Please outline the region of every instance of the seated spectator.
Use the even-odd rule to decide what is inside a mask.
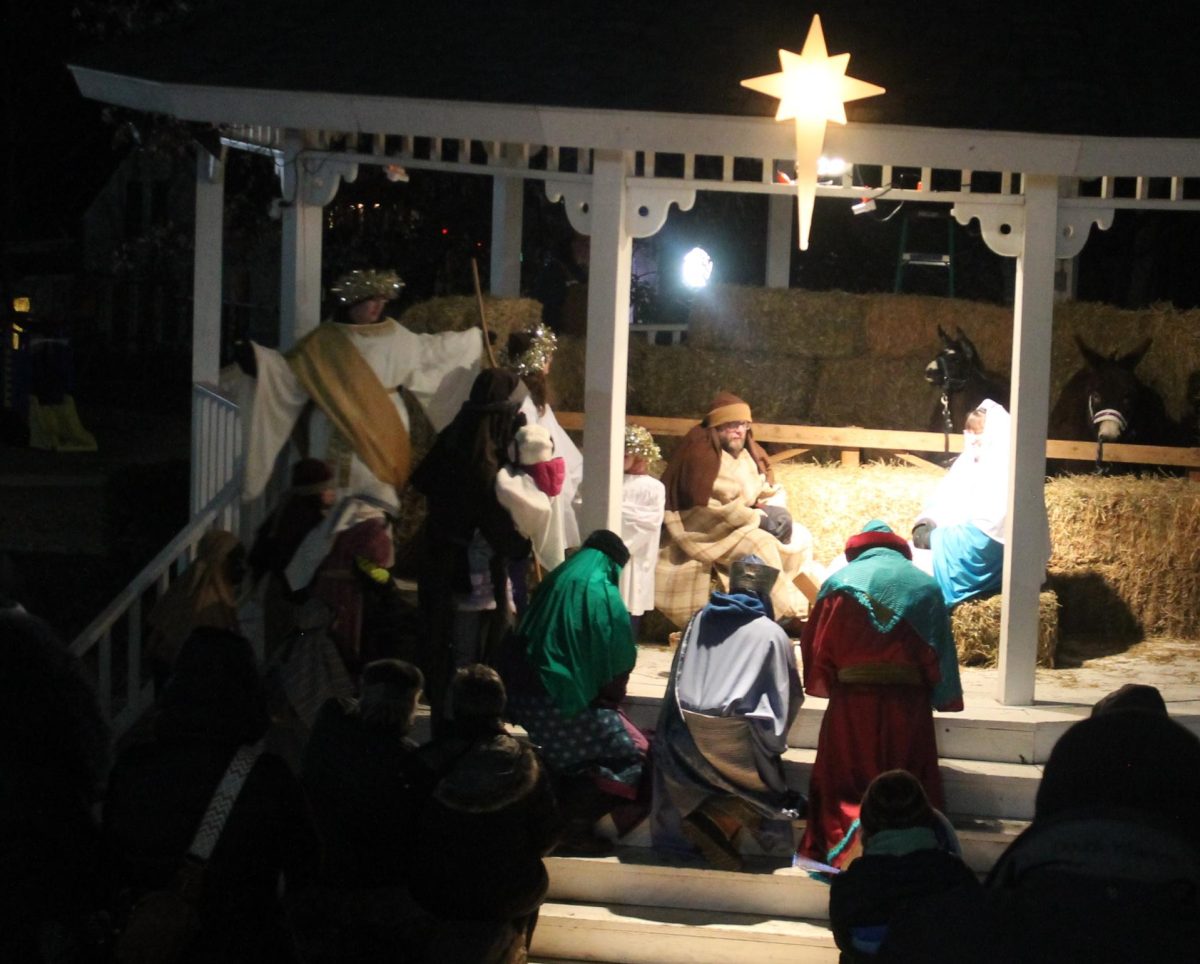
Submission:
[[[177,578],[159,599],[146,620],[149,631],[145,654],[153,669],[156,691],[160,693],[183,646],[196,629],[204,627],[238,632],[238,591],[246,572],[246,552],[236,535],[224,530],[210,530],[200,539],[195,559],[184,573]]]
[[[804,700],[792,645],[785,631],[771,619],[770,591],[779,573],[754,556],[746,556],[731,565],[730,592],[714,591],[708,605],[690,621],[676,652],[656,731],[654,758],[655,791],[652,824],[656,848],[678,849],[691,843],[709,862],[723,869],[739,869],[742,861],[734,839],[744,827],[768,850],[778,845],[790,851],[793,842],[792,823],[803,806],[803,798],[787,786],[782,764],[789,730]]]
[[[322,943],[306,947],[306,958],[361,961],[396,961],[396,948],[411,939],[413,909],[405,883],[411,860],[410,851],[414,830],[413,792],[409,773],[416,744],[409,738],[423,681],[419,669],[398,659],[369,662],[363,671],[360,699],[334,698],[322,704],[304,755],[301,773],[325,847],[324,890],[320,911],[324,924],[311,930],[320,934]]]
[[[991,595],[1001,591],[1008,492],[1010,417],[1004,407],[987,398],[967,417],[964,428],[964,447],[921,510],[912,532],[914,547],[932,552],[917,553],[915,561],[934,576],[950,609],[964,600]],[[1040,508],[1042,554],[1041,565],[1043,570],[1050,557],[1049,531],[1043,503]]]
[[[248,641],[228,630],[203,627],[194,631],[182,648],[158,705],[153,742],[132,746],[119,757],[110,779],[103,811],[102,827],[112,884],[122,906],[131,906],[144,892],[168,888],[181,867],[215,791],[238,748],[261,741],[268,725],[265,695]],[[280,757],[263,752],[253,764],[205,866],[198,902],[200,930],[188,951],[190,960],[233,962],[285,962],[294,960],[279,895],[281,874],[289,895],[314,880],[319,845],[310,810],[299,783]]]
[[[905,770],[893,770],[882,773],[872,781],[862,800],[860,815],[864,853],[844,871],[832,878],[830,896],[830,921],[843,964],[875,960],[890,920],[905,912],[910,903],[958,887],[978,889],[980,884],[959,855],[959,847],[953,829],[945,818],[931,807],[920,782]]]
[[[521,949],[527,949],[549,881],[542,859],[556,841],[560,824],[551,784],[534,750],[506,733],[502,719],[505,709],[505,689],[496,671],[478,664],[459,669],[452,680],[443,735],[418,751],[413,767],[419,810],[411,825],[410,889],[412,896],[437,922],[421,960],[491,962],[520,959]]]
[[[648,740],[619,709],[637,654],[628,613],[618,589],[619,570],[629,559],[622,539],[606,529],[592,533],[578,552],[547,576],[533,597],[519,625],[508,673],[510,717],[524,727],[556,778],[559,801],[568,819],[566,844],[593,852],[611,847],[593,834],[594,824],[609,813],[622,835],[643,819],[649,804]]]
[[[105,906],[99,874],[99,833],[93,814],[109,766],[109,732],[89,682],[50,626],[27,612],[10,596],[0,599],[0,961],[32,963],[91,960],[104,933],[99,927],[99,909]],[[0,585],[0,598],[11,585]],[[0,563],[0,582],[7,578]]]
[[[1200,739],[1160,711],[1110,706],[1071,727],[1057,742],[1045,766],[1032,824],[1006,851],[993,868],[980,895],[958,891],[936,898],[893,921],[880,960],[948,962],[975,961],[991,964],[1018,960],[1036,962],[1180,962],[1196,960],[1200,933]]]

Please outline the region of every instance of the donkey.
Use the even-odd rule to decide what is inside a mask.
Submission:
[[[974,345],[960,327],[956,327],[956,336],[952,339],[939,324],[937,330],[942,346],[939,352],[925,368],[924,377],[932,385],[940,389],[941,395],[931,414],[929,431],[942,432],[947,437],[962,431],[967,415],[987,397],[1009,408],[1010,383],[1003,375],[990,371],[984,366]]]
[[[1103,460],[1103,445],[1116,442],[1153,445],[1186,444],[1181,426],[1170,418],[1160,395],[1136,376],[1135,369],[1151,346],[1152,338],[1147,338],[1135,349],[1122,355],[1115,352],[1108,358],[1092,349],[1076,334],[1075,341],[1086,364],[1068,380],[1050,413],[1047,437],[1064,440],[1093,441],[1097,443],[1096,472],[1109,471]]]

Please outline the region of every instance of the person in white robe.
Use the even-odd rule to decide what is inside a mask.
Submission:
[[[272,473],[277,456],[301,421],[304,455],[324,460],[333,468],[338,496],[367,495],[396,507],[411,468],[409,418],[400,389],[411,391],[438,432],[448,424],[466,398],[479,367],[483,344],[480,329],[417,335],[383,314],[387,302],[397,297],[404,284],[394,272],[351,271],[331,289],[339,301],[337,312],[285,354],[250,342],[237,359],[242,370],[255,377],[246,440],[243,498],[249,501],[262,493]]]
[[[970,599],[994,594],[1001,590],[1008,500],[1010,416],[1003,406],[987,398],[967,418],[964,428],[964,447],[921,510],[913,527],[914,563],[929,572],[939,584],[948,608]],[[1043,571],[1050,555],[1049,530],[1044,502],[1034,510],[1039,512],[1040,561]]]
[[[579,547],[581,540],[577,517],[583,473],[583,457],[578,447],[559,423],[548,400],[547,378],[557,346],[557,339],[553,331],[541,323],[532,328],[513,332],[509,336],[506,347],[507,366],[519,375],[528,393],[521,403],[520,412],[524,414],[527,425],[540,425],[548,430],[554,443],[555,455],[564,459],[565,473],[561,498],[568,510],[564,515],[564,532],[567,548]]]
[[[549,572],[565,561],[565,517],[571,511],[562,499],[562,487],[565,474],[564,459],[553,454],[554,447],[550,432],[543,425],[525,425],[516,432],[517,464],[505,466],[496,475],[496,495],[500,503],[509,513],[518,532],[530,540],[535,558],[544,571]]]
[[[625,432],[624,467],[622,498],[622,538],[630,552],[630,560],[620,572],[619,589],[635,627],[635,636],[641,616],[655,606],[655,575],[665,503],[665,489],[661,481],[649,474],[650,464],[661,461],[661,451],[649,431],[639,425],[628,425]]]

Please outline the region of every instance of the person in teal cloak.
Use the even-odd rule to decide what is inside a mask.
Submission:
[[[637,655],[628,612],[620,593],[617,579],[630,554],[619,536],[605,529],[592,532],[580,550],[550,573],[536,591],[517,629],[511,664],[505,668],[510,719],[524,727],[555,777],[560,804],[568,819],[566,846],[595,853],[608,845],[594,834],[595,822],[608,813],[622,835],[643,819],[649,805],[648,738],[619,710]]]
[[[908,543],[880,520],[873,520],[845,544],[848,565],[830,575],[822,585],[801,641],[805,693],[829,699],[822,721],[809,792],[808,820],[799,855],[842,869],[861,852],[859,805],[868,786],[877,775],[890,769],[906,769],[918,779],[935,809],[945,809],[931,710],[954,711],[963,709],[959,671],[948,611],[937,582],[913,564]]]

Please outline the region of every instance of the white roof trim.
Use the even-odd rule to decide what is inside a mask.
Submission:
[[[788,159],[794,157],[793,128],[768,118],[550,107],[164,83],[75,66],[70,67],[85,97],[107,103],[212,124],[260,125],[301,130],[329,130],[574,147]],[[1200,140],[1095,137],[860,124],[828,126],[825,149],[859,163],[987,171],[1008,171],[1072,177],[1200,177]]]

